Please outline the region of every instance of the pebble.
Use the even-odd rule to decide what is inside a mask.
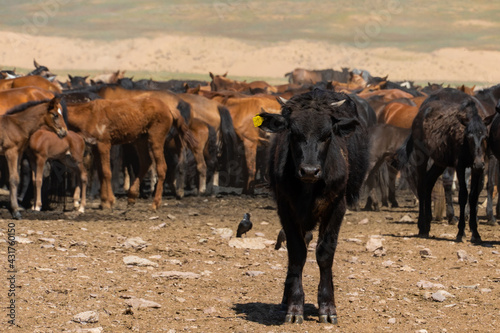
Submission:
[[[425,257],[428,256],[432,256],[432,253],[430,249],[428,248],[424,248],[422,249],[421,249],[419,253],[420,253],[420,255]]]
[[[72,320],[75,322],[84,324],[89,323],[97,323],[99,319],[99,315],[98,312],[94,311],[85,311],[87,312],[82,312],[73,316]]]
[[[29,239],[24,237],[19,236],[15,236],[15,241],[20,244],[29,244],[34,242]]]
[[[55,243],[55,239],[53,238],[39,238],[38,240],[42,242],[44,242],[48,243],[53,244]]]
[[[230,247],[242,249],[264,249],[266,248],[265,239],[259,237],[255,238],[250,238],[244,237],[246,238],[232,238],[229,242],[228,244]],[[271,243],[274,244],[274,242]]]
[[[137,266],[142,267],[147,266],[156,267],[160,266],[158,264],[147,259],[138,257],[139,256],[128,256],[123,258],[124,263],[127,265]]]
[[[444,290],[438,290],[438,291],[432,294],[431,296],[434,301],[443,302],[447,298],[451,297],[455,297],[450,293]]]
[[[222,238],[225,239],[230,239],[233,235],[233,230],[228,228],[217,228],[213,230],[213,234],[218,235]]]
[[[266,274],[264,272],[260,271],[247,271],[245,274],[248,276],[254,277],[257,276],[264,274]]]
[[[147,247],[149,244],[141,238],[139,237],[133,237],[126,239],[122,246],[128,249],[131,248],[135,249],[137,251],[141,250]]]
[[[162,277],[160,278],[175,279],[197,279],[201,277],[201,276],[202,275],[191,272],[170,271],[163,271],[165,272],[161,272],[153,274],[152,275],[153,278]]]
[[[395,324],[396,322],[396,318],[391,318],[388,320],[388,324]]]
[[[153,308],[161,308],[160,304],[153,301],[148,300],[140,298],[133,298],[125,301],[126,304],[134,309]]]
[[[369,219],[368,218],[364,218],[366,219],[363,219],[357,223],[360,225],[368,224],[369,223]]]
[[[81,333],[99,333],[103,332],[103,328],[101,327],[98,327],[94,328],[79,328],[74,332]]]
[[[405,215],[398,221],[401,223],[410,223],[414,222],[410,215]]]

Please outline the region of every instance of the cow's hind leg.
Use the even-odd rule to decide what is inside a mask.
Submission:
[[[320,226],[319,234],[316,251],[316,259],[320,269],[320,281],[318,287],[319,322],[326,323],[337,324],[337,315],[334,297],[334,293],[332,269],[335,251],[337,246],[339,231],[346,209],[345,200],[340,200],[334,209],[329,220],[324,221]]]

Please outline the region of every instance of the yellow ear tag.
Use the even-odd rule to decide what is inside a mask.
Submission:
[[[255,127],[260,127],[262,124],[264,119],[259,115],[257,115],[253,117],[253,122]]]

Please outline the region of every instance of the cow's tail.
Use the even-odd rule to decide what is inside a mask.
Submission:
[[[237,139],[234,127],[232,118],[228,109],[224,105],[219,105],[218,109],[221,121],[220,124],[220,142],[218,154],[219,158],[219,169],[224,169],[228,170],[230,161],[236,157],[237,147]]]
[[[410,134],[400,148],[395,153],[391,162],[391,166],[392,166],[398,170],[400,170],[409,162],[411,153],[413,152],[414,144],[413,139],[411,134]]]

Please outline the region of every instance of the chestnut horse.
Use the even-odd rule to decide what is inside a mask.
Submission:
[[[254,81],[249,83],[245,82],[238,81],[227,78],[227,72],[223,75],[215,75],[210,72],[209,74],[212,79],[210,86],[212,91],[218,91],[227,90],[239,92],[252,93],[252,95],[256,89],[259,92],[272,93],[277,93],[277,88],[271,85],[264,81]]]
[[[48,80],[40,76],[36,75],[32,75],[28,76],[24,76],[12,79],[0,80],[0,90],[5,90],[13,88],[25,87],[29,86],[33,86],[50,91],[57,93],[62,93],[61,89],[56,85]]]
[[[43,172],[45,164],[48,159],[56,159],[61,161],[74,171],[75,175],[80,175],[77,178],[77,185],[75,189],[73,199],[74,206],[79,212],[83,213],[86,205],[87,170],[84,165],[85,143],[82,137],[73,131],[68,131],[67,135],[63,138],[59,138],[56,134],[44,127],[42,127],[34,133],[30,138],[27,153],[28,158],[32,171],[32,178],[35,189],[34,192],[34,201],[33,210],[40,211],[42,206],[41,195],[43,176]],[[69,156],[73,163],[66,163]]]
[[[0,91],[0,114],[4,113],[8,110],[18,105],[28,102],[33,101],[54,98],[54,93],[50,91],[35,87],[31,86],[27,87],[14,88],[2,91]]]
[[[101,207],[111,209],[115,202],[115,197],[112,190],[110,162],[111,145],[133,143],[139,156],[139,171],[138,176],[130,187],[128,193],[128,205],[134,204],[139,192],[140,182],[146,174],[152,162],[149,152],[151,150],[156,166],[158,181],[152,207],[155,210],[160,206],[164,181],[167,168],[164,155],[164,144],[171,127],[175,124],[184,139],[189,141],[193,140],[185,123],[175,123],[170,109],[161,99],[150,97],[138,97],[122,100],[96,100],[81,104],[68,104],[68,124],[71,129],[79,133],[87,140],[95,141],[97,145],[97,152],[96,157],[101,166],[99,171],[101,180]]]
[[[27,146],[31,135],[42,126],[46,126],[60,137],[66,136],[67,130],[63,117],[59,96],[50,100],[34,101],[22,104],[10,110],[0,118],[0,154],[5,155],[8,163],[10,191],[11,211],[13,218],[20,219],[21,217],[17,200],[17,188],[19,184],[19,163],[24,150]]]

